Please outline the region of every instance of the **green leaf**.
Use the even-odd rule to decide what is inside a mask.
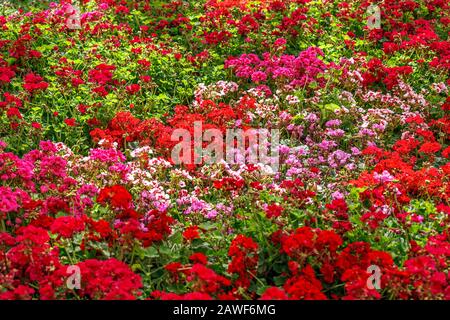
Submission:
[[[331,103],[327,104],[323,107],[327,110],[334,112],[337,110],[341,109],[340,108],[337,104]]]
[[[147,248],[145,251],[145,256],[149,258],[154,258],[159,257],[159,253],[158,253],[157,249],[151,246],[152,247]]]
[[[274,284],[277,286],[282,286],[286,281],[286,277],[284,276],[278,276],[274,277]]]
[[[141,265],[142,264],[133,264],[131,267],[133,271],[134,272],[138,271],[136,270],[143,271],[143,269]]]

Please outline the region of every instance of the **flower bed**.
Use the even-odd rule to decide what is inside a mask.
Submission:
[[[380,4],[381,29],[367,26],[367,11],[372,1],[243,0],[159,1],[80,0],[55,3],[44,1],[0,3],[0,299],[450,299],[450,117],[450,1],[387,0]],[[215,132],[225,139],[228,130],[266,129],[279,134],[275,166],[247,161],[255,145],[245,143],[238,157],[243,161],[176,162],[173,155],[179,141],[173,138],[179,130],[194,138],[197,124],[202,123],[200,145],[189,139],[187,157],[198,155],[196,147],[207,147],[206,132]]]

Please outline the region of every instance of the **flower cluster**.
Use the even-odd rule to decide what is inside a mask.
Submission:
[[[0,7],[0,299],[291,299],[427,299],[450,300],[450,88],[450,0],[386,0],[377,4],[381,12],[381,29],[367,26],[367,9],[374,1],[236,0],[161,1],[83,0],[79,20],[72,2],[30,1]],[[210,145],[204,133],[211,129],[219,133],[214,142],[226,144],[226,133],[239,131],[249,139],[241,145],[233,140],[236,161],[221,160],[210,164],[207,152],[199,152],[195,135],[202,134],[201,147]],[[182,156],[196,161],[179,164],[172,154],[180,140],[174,138],[181,129],[190,135],[189,148]],[[248,162],[256,149],[260,157],[264,146],[276,150],[276,169],[261,160]],[[265,129],[279,132],[279,143],[255,141],[250,129]],[[369,284],[373,270],[379,286]]]

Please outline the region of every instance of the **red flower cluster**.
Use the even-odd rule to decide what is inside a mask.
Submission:
[[[183,233],[184,240],[191,241],[195,239],[200,239],[199,230],[197,226],[190,226],[192,227],[188,227]]]
[[[75,233],[80,232],[85,230],[85,224],[82,218],[80,218],[69,216],[62,216],[54,219],[50,227],[50,231],[54,234],[57,234],[61,237],[67,238],[71,238]]]
[[[405,76],[411,74],[413,71],[412,67],[408,66],[393,67],[391,68],[384,66],[382,61],[377,58],[372,58],[367,64],[367,69],[369,70],[362,75],[363,79],[363,84],[366,86],[383,82],[390,91],[394,86],[398,84],[399,76]]]
[[[124,187],[119,185],[116,185],[111,187],[107,187],[100,190],[99,196],[97,198],[97,202],[102,204],[106,203],[110,204],[112,208],[117,209],[127,209],[131,208],[132,202],[132,196]]]
[[[256,270],[258,263],[258,245],[250,238],[243,235],[238,235],[232,242],[229,249],[228,254],[232,259],[228,267],[228,272],[237,275],[237,279],[233,282],[236,287],[248,288],[252,279],[256,274]]]
[[[270,204],[272,205],[268,205],[265,211],[266,211],[266,215],[269,219],[279,217],[282,213],[284,210],[285,209],[281,206],[276,204]]]
[[[16,74],[15,73],[11,67],[0,67],[0,83],[10,83],[12,78],[14,78]],[[0,66],[2,65],[0,61]]]
[[[24,76],[24,83],[23,85],[24,89],[28,91],[30,93],[34,93],[35,91],[44,90],[48,88],[48,83],[44,81],[42,77],[33,73],[30,73]]]
[[[142,288],[142,280],[140,276],[132,272],[129,266],[123,262],[112,258],[107,260],[102,261],[94,259],[89,259],[77,264],[81,272],[81,288],[78,294],[82,297],[86,297],[92,299],[117,300],[132,300],[141,295],[140,289]]]

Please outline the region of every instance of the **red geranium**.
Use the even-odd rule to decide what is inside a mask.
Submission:
[[[270,219],[275,217],[275,218],[280,216],[284,210],[284,208],[283,207],[276,204],[270,204],[272,205],[268,205],[265,211],[266,212],[266,216]]]
[[[36,92],[34,91],[44,90],[48,88],[48,83],[44,81],[42,77],[33,73],[28,73],[30,74],[25,75],[24,80],[25,83],[23,85],[24,89],[31,93]]]
[[[183,233],[183,236],[185,240],[190,241],[200,238],[199,231],[198,227],[196,226],[190,226],[192,227],[188,227]]]
[[[106,187],[101,190],[99,195],[97,198],[97,202],[102,204],[108,202],[113,208],[118,209],[127,209],[131,207],[132,203],[132,197],[130,193],[122,186],[118,185],[115,185],[111,187]]]

